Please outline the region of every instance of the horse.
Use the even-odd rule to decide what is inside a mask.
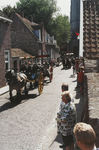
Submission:
[[[8,83],[9,87],[10,101],[13,102],[14,102],[13,96],[12,95],[12,91],[15,90],[16,90],[17,94],[17,101],[20,102],[21,102],[20,99],[22,91],[23,86],[25,89],[25,95],[28,95],[28,92],[26,87],[27,81],[27,76],[23,73],[19,73],[15,74],[14,71],[15,70],[10,70],[6,72],[5,77]]]

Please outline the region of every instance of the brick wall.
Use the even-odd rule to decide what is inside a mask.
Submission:
[[[19,48],[28,53],[35,56],[36,55],[38,54],[38,45],[37,40],[35,36],[31,30],[31,26],[27,27],[25,23],[23,22],[21,18],[18,17],[18,14],[17,16],[14,12],[12,16],[11,15],[11,20],[13,20],[13,23],[11,25],[11,40],[12,48]]]
[[[11,48],[11,42],[10,31],[11,25],[7,22],[3,22],[1,19],[0,24],[0,29],[1,27],[0,32],[0,88],[6,85],[5,74],[5,58],[4,53],[5,55],[5,50],[9,50],[10,52]]]
[[[91,60],[85,59],[84,62],[85,69],[84,70],[85,73],[89,73],[98,72],[97,61],[98,60]]]
[[[99,73],[97,73],[97,61],[95,60],[86,60],[85,63],[85,72],[86,72],[84,76],[84,106],[83,121],[87,123],[91,124],[94,129],[96,133],[97,138],[96,141],[96,146],[99,147]]]

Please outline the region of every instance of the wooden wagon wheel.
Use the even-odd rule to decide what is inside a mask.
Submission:
[[[44,83],[43,73],[42,75],[41,73],[39,79],[38,84],[38,88],[39,94],[42,94]]]
[[[52,82],[53,76],[53,67],[51,65],[50,70],[50,82]]]

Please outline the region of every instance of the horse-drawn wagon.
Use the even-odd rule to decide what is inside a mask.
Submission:
[[[9,86],[10,100],[12,102],[21,102],[21,94],[23,90],[23,87],[25,92],[26,97],[28,94],[29,88],[33,89],[38,88],[39,95],[42,94],[43,89],[44,85],[44,81],[45,77],[48,77],[51,83],[53,76],[53,67],[50,65],[46,63],[40,66],[38,66],[35,62],[31,68],[31,64],[27,67],[24,66],[24,64],[22,68],[21,68],[19,73],[14,73],[14,71],[12,70],[6,72],[5,77],[7,81]],[[17,91],[15,93],[16,97],[15,99],[12,92],[13,90]]]
[[[5,77],[7,80],[9,87],[10,101],[13,102],[21,102],[21,99],[20,99],[22,91],[23,91],[22,89],[24,88],[25,93],[26,97],[28,95],[28,91],[27,84],[28,86],[30,82],[30,88],[32,88],[34,86],[35,89],[37,86],[39,94],[42,94],[44,83],[43,73],[41,72],[41,68],[38,67],[36,63],[33,67],[33,69],[32,67],[30,73],[27,68],[27,70],[23,70],[23,72],[16,73],[15,74],[13,70],[7,71],[5,75]],[[16,92],[16,97],[14,100],[12,92],[14,89]]]

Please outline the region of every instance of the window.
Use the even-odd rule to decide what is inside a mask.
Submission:
[[[39,30],[39,39],[41,42],[41,30]]]
[[[48,33],[48,43],[50,43],[50,35]]]
[[[41,30],[35,30],[33,31],[34,33],[41,42]]]
[[[10,57],[9,50],[5,50],[5,68],[6,70],[10,70]]]
[[[45,33],[45,42],[47,42],[47,33]]]

